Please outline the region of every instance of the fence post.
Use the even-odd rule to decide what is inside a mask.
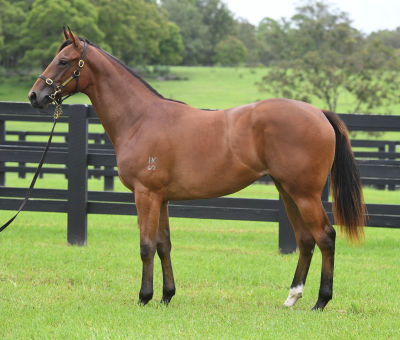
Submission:
[[[6,133],[5,122],[4,120],[0,120],[0,142],[5,141],[6,139]],[[5,185],[5,177],[6,173],[4,172],[0,172],[0,187],[4,187]],[[5,162],[1,161],[0,164],[1,167],[5,167]]]
[[[21,141],[26,141],[26,131],[19,131],[18,134],[18,140]],[[24,171],[20,171],[18,174],[18,178],[26,178],[26,172]],[[19,166],[20,168],[24,168],[26,165],[26,163],[24,162],[19,162]]]
[[[88,116],[87,118],[88,109],[86,105],[69,105],[68,118],[69,127],[68,138],[68,207],[67,211],[68,215],[68,226],[67,237],[69,245],[87,245],[87,192],[88,170],[87,166],[88,146]]]
[[[396,142],[389,142],[388,147],[388,152],[396,152]],[[388,186],[388,190],[391,191],[395,191],[395,189],[396,189],[394,184],[391,184]],[[395,159],[395,157],[389,157],[389,159]]]
[[[287,215],[283,200],[280,194],[279,197],[279,252],[282,254],[289,254],[297,251],[297,245],[293,228],[291,224]]]
[[[104,191],[113,191],[114,189],[114,176],[104,176]],[[105,144],[112,144],[111,140],[110,139],[107,134],[108,133],[104,133],[104,138]],[[106,166],[103,168],[106,170],[112,170],[115,168]]]

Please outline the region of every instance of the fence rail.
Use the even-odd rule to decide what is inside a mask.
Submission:
[[[46,163],[64,165],[64,167],[42,168],[42,173],[55,173],[67,175],[68,181],[68,190],[46,189],[34,189],[31,200],[27,203],[25,210],[32,211],[68,213],[68,243],[83,245],[87,243],[87,214],[136,215],[136,211],[133,194],[106,191],[92,192],[87,190],[87,180],[89,176],[105,176],[105,190],[112,189],[113,178],[117,175],[115,152],[106,134],[88,134],[88,125],[100,123],[92,106],[82,105],[65,105],[64,114],[58,122],[68,124],[68,133],[57,133],[57,136],[64,137],[65,143],[53,143],[46,158]],[[185,201],[171,201],[169,207],[170,216],[177,217],[279,222],[279,248],[282,253],[289,253],[295,251],[297,246],[292,228],[288,220],[282,199],[277,200],[234,198],[221,197],[213,199]],[[34,167],[26,166],[26,163],[37,163],[41,157],[45,142],[26,142],[26,136],[42,136],[46,133],[29,131],[23,132],[6,130],[6,121],[52,122],[52,109],[38,111],[34,110],[26,103],[18,103],[0,102],[0,185],[5,183],[5,173],[17,171],[20,175],[35,171]],[[399,141],[352,141],[353,147],[378,148],[378,151],[355,151],[362,178],[363,184],[384,186],[389,185],[389,189],[394,190],[396,185],[400,185],[400,153],[396,153],[396,145],[400,145]],[[400,131],[400,116],[349,115],[341,115],[349,130],[362,131]],[[400,206],[396,205],[368,204],[369,217],[368,226],[379,227],[400,228]],[[0,207],[4,210],[17,210],[26,193],[26,189],[2,186],[0,190]],[[332,222],[332,206],[328,199],[327,185],[323,193],[323,203]],[[19,141],[6,141],[6,135],[18,135]],[[6,162],[18,162],[20,166],[6,166]]]

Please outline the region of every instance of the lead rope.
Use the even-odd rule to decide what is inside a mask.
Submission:
[[[25,197],[17,213],[7,222],[0,228],[0,233],[11,224],[22,210],[28,201],[40,172],[51,143],[55,127],[58,119],[63,112],[62,109],[62,102],[71,96],[75,94],[78,88],[80,72],[80,68],[84,67],[84,62],[83,60],[85,56],[87,46],[87,42],[85,40],[84,50],[80,61],[79,61],[77,70],[63,83],[59,86],[56,86],[52,80],[41,75],[38,77],[45,81],[48,85],[52,86],[55,90],[55,92],[49,96],[55,103],[54,121],[53,125],[48,142],[43,153],[37,169],[34,175],[33,179]],[[62,98],[61,93],[62,88],[66,86],[72,79],[76,79],[76,86],[74,92]]]
[[[11,224],[21,211],[24,207],[28,201],[31,194],[34,186],[38,177],[43,164],[49,148],[53,135],[54,130],[58,117],[54,119],[54,123],[52,129],[48,142],[44,151],[42,155],[41,159],[30,186],[24,199],[17,213],[6,223],[0,228],[0,232],[1,232]],[[56,106],[56,110],[57,112],[57,108]]]

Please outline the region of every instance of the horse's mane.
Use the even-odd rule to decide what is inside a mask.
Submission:
[[[166,100],[175,102],[187,105],[186,103],[179,101],[171,99],[165,98],[140,76],[131,69],[120,60],[114,56],[104,50],[99,46],[91,42],[87,39],[86,38],[78,37],[81,41],[85,42],[86,41],[88,45],[90,45],[96,48],[106,55],[110,58],[117,62],[122,66],[132,75],[144,84],[149,90],[160,98]],[[63,49],[68,46],[72,44],[72,40],[64,40],[57,52],[57,54]]]

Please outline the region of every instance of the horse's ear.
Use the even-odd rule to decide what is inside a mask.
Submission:
[[[68,30],[69,38],[75,46],[76,47],[78,47],[79,42],[79,38],[74,34],[68,26],[67,25]]]
[[[65,40],[68,40],[69,38],[68,32],[67,31],[64,25],[63,27],[63,31]]]

